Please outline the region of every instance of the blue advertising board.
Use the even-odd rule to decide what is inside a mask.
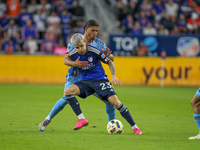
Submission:
[[[110,35],[109,38],[109,47],[115,56],[134,56],[133,51],[142,43],[147,47],[148,55],[149,56],[161,56],[163,50],[165,51],[167,56],[174,56],[193,57],[200,56],[200,49],[199,42],[200,36],[136,36],[123,34],[121,35]]]

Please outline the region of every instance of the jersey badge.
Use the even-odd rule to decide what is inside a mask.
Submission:
[[[88,57],[88,61],[91,62],[93,61],[93,58],[92,57]]]

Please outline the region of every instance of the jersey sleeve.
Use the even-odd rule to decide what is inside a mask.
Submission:
[[[71,43],[72,42],[68,43],[67,49],[65,54],[69,53],[70,52],[75,48]]]
[[[100,55],[98,57],[102,62],[107,64],[110,60],[110,58],[102,52],[100,52]]]
[[[104,51],[106,48],[106,47],[105,43],[101,40],[97,38],[95,39],[96,41],[96,46],[99,50],[103,49]]]

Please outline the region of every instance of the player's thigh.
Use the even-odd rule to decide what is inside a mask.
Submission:
[[[79,95],[80,93],[79,87],[75,84],[71,84],[69,87],[64,90],[64,95]]]
[[[118,108],[120,106],[121,102],[118,98],[117,95],[113,95],[109,97],[108,96],[108,101],[116,108]]]

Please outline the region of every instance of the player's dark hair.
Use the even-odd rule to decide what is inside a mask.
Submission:
[[[99,25],[95,20],[91,19],[89,20],[85,23],[84,29],[85,31],[85,28],[88,28],[92,26],[98,26],[99,28]]]

